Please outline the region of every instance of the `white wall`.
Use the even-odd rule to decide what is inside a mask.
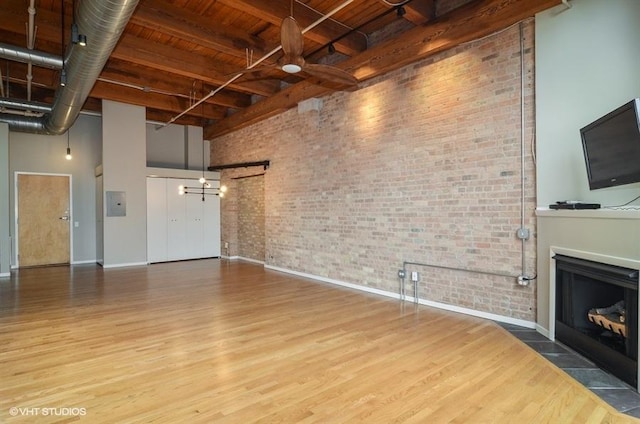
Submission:
[[[34,172],[68,174],[72,175],[73,221],[73,251],[71,256],[74,263],[92,262],[96,259],[95,242],[95,211],[94,168],[101,160],[101,117],[80,115],[69,131],[69,142],[73,157],[71,161],[66,160],[67,133],[59,136],[54,136],[15,132],[9,132],[10,193],[8,197],[10,208],[11,233],[15,235],[15,172]],[[15,237],[14,236],[12,264],[16,263]]]
[[[6,277],[10,275],[11,238],[10,237],[10,203],[6,201],[0,202],[0,277]],[[7,199],[9,196],[10,175],[9,168],[9,133],[8,124],[4,123],[0,123],[0,199]]]
[[[203,145],[203,131],[201,127],[176,125],[172,124],[163,127],[149,122],[146,126],[147,130],[146,142],[147,148],[147,166],[152,167],[182,169],[197,170],[202,170],[203,164],[202,159],[203,155],[202,151]],[[205,140],[204,145],[205,153],[204,158],[205,169],[209,164],[209,142]]]
[[[98,224],[96,213],[96,189],[95,168],[102,163],[102,117],[81,114],[70,129],[69,137],[73,158],[70,162],[64,159],[68,135],[52,136],[18,132],[9,132],[7,124],[0,123],[0,173],[8,178],[8,193],[2,192],[2,178],[0,178],[0,199],[3,207],[0,211],[0,220],[4,219],[1,211],[6,210],[8,225],[0,225],[0,276],[4,271],[2,261],[6,257],[11,265],[15,265],[15,220],[15,207],[14,178],[15,172],[33,172],[72,174],[73,222],[73,249],[71,256],[73,263],[90,263],[104,260],[97,246],[104,247],[96,232]],[[146,160],[150,158],[162,158],[163,163],[170,168],[184,169],[187,162],[193,170],[202,171],[202,128],[171,125],[165,130],[155,131],[154,124],[146,124],[144,114],[137,113],[135,127],[144,129],[142,145],[136,147],[145,151],[144,140],[147,139],[147,157],[137,171],[146,176]],[[115,174],[120,173],[120,167],[132,148],[131,139],[126,137],[110,142],[117,167]],[[127,131],[128,124],[122,125],[133,117],[112,124],[116,132]],[[6,149],[2,150],[2,128],[6,130]],[[2,159],[7,159],[7,170],[2,168]],[[11,243],[4,249],[3,242]],[[204,161],[208,167],[208,154]],[[207,142],[205,147],[207,153],[209,148]],[[127,258],[124,263],[132,262]]]
[[[126,192],[126,216],[106,216],[106,203],[103,214],[104,220],[103,266],[108,267],[146,264],[146,137],[145,108],[109,101],[103,101],[102,106],[103,129],[102,133],[103,147],[102,151],[103,181],[103,194],[110,191]]]
[[[537,202],[539,206],[546,206],[558,200],[571,199],[598,202],[604,205],[615,205],[627,202],[640,194],[640,184],[589,191],[579,131],[583,127],[633,98],[640,96],[640,1],[634,0],[603,1],[599,0],[571,0],[572,8],[568,9],[561,5],[536,16],[536,116],[537,168]]]
[[[204,165],[204,170],[209,166],[210,154],[209,140],[203,140],[203,127],[187,126],[185,127],[185,141],[187,148],[187,169],[194,170],[202,170]],[[204,155],[204,163],[203,160],[203,153]]]

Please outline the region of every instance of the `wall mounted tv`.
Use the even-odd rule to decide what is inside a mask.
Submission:
[[[580,130],[584,155],[586,164],[589,186],[591,190],[640,182],[640,99],[636,98],[586,126]]]

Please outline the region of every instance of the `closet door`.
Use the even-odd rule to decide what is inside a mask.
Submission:
[[[168,233],[167,247],[168,253],[167,258],[169,261],[187,259],[187,232],[186,209],[186,199],[187,195],[179,195],[179,185],[188,185],[185,180],[168,178],[166,187],[167,203],[167,235]]]
[[[147,178],[147,261],[150,263],[167,261],[168,256],[167,249],[168,242],[167,225],[167,186],[165,178]]]
[[[208,196],[205,202],[203,214],[203,239],[204,257],[221,257],[220,213],[220,205],[221,201],[218,196]]]
[[[202,201],[202,195],[191,194],[186,197],[186,236],[187,240],[186,253],[187,257],[192,259],[205,257],[203,245],[204,241],[203,230],[203,213],[204,205],[210,201],[210,196],[205,196],[205,202]],[[190,187],[197,187],[201,186],[198,180],[187,180]]]

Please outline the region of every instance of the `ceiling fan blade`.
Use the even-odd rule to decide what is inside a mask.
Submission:
[[[304,66],[303,71],[315,77],[338,84],[348,86],[354,86],[358,84],[358,80],[351,74],[339,68],[333,66],[318,64],[307,64]]]
[[[281,29],[281,42],[282,48],[286,56],[292,56],[294,57],[301,56],[303,52],[303,36],[299,26],[298,25],[296,20],[291,16],[283,18]]]

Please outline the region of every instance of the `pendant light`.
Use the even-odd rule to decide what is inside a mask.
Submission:
[[[66,154],[65,156],[66,160],[71,160],[72,158],[70,146],[70,130],[71,129],[67,130],[67,143]]]
[[[223,198],[227,189],[227,187],[223,185],[218,188],[211,187],[211,184],[205,179],[205,141],[203,136],[202,141],[202,175],[199,179],[200,187],[189,187],[182,185],[179,186],[179,195],[197,194],[201,196],[201,199],[204,203],[206,195],[214,195]],[[204,101],[201,106],[203,126],[205,125],[204,112]],[[195,92],[194,97],[195,99]]]

